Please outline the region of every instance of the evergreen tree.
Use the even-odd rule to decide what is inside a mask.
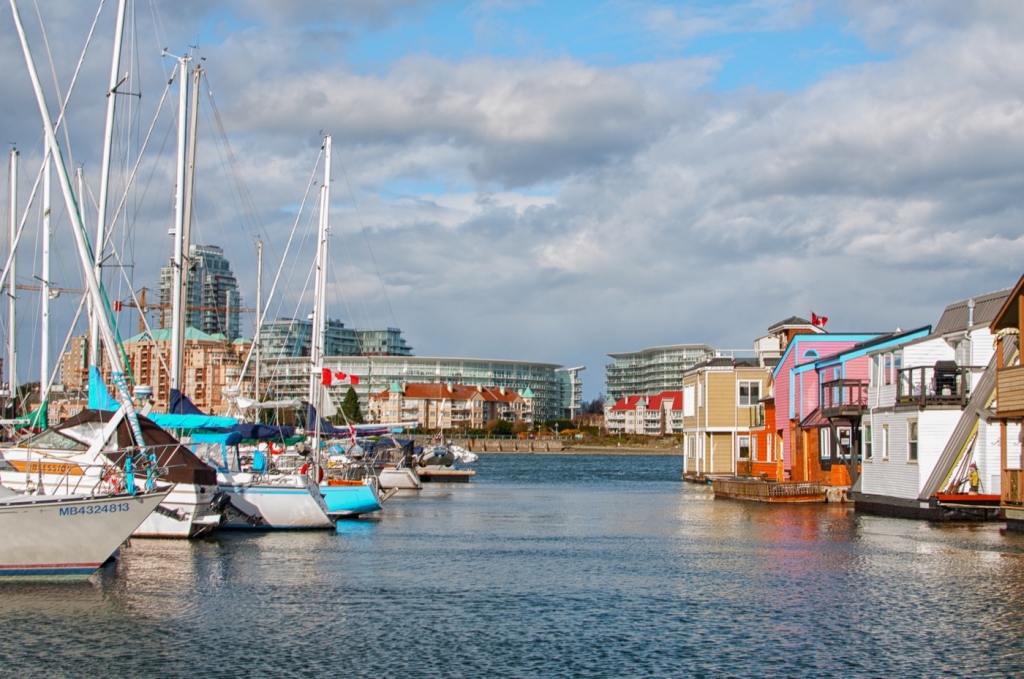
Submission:
[[[364,421],[360,406],[358,397],[353,386],[349,386],[349,388],[342,403],[341,410],[348,422],[354,424],[362,424]]]

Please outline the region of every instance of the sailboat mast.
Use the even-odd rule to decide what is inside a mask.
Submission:
[[[45,143],[44,150],[42,249],[41,323],[40,376],[40,407],[46,404],[48,397],[48,388],[50,381],[50,308],[51,286],[50,278],[51,206],[51,161],[48,143]]]
[[[8,280],[8,353],[7,357],[8,365],[8,386],[11,396],[17,405],[17,365],[16,342],[17,329],[16,320],[16,300],[17,290],[16,267],[16,257],[13,251],[17,236],[17,177],[19,152],[13,148],[10,152],[9,234],[11,253]]]
[[[94,258],[90,249],[81,212],[71,188],[71,182],[60,150],[22,22],[15,0],[9,0],[13,17],[22,47],[51,155],[59,180],[67,211],[72,221],[72,230],[83,275],[90,299],[96,308],[103,310],[99,327],[101,339],[111,365],[111,376],[137,443],[145,449],[143,436],[125,376],[123,364],[114,333],[106,311],[106,302],[98,279],[93,268]],[[125,458],[128,492],[134,491],[134,474],[131,468],[131,455]],[[149,476],[147,486],[152,488],[153,476]],[[155,456],[150,454],[151,463],[155,466]]]
[[[114,121],[116,101],[115,91],[118,85],[125,18],[127,0],[119,0],[108,90],[106,95],[107,99],[104,141],[101,168],[96,231],[96,240],[94,246],[94,269],[97,279],[102,280],[102,262],[106,231],[110,169],[112,152]],[[98,337],[99,314],[103,313],[102,309],[97,309],[90,303],[89,308],[89,365],[99,367],[101,356]],[[46,380],[45,372],[41,379]]]
[[[257,278],[256,301],[256,326],[254,334],[254,349],[255,353],[254,374],[254,399],[258,401],[260,397],[260,352],[261,330],[262,292],[263,242],[257,240]]]
[[[184,249],[185,211],[185,198],[187,107],[188,81],[187,75],[188,56],[178,57],[179,95],[175,209],[174,243],[172,269],[171,358],[169,388],[180,389],[182,373],[182,348],[184,337],[184,307],[183,294],[187,280],[184,269],[184,256],[188,253]]]
[[[314,443],[314,453],[319,460],[320,426],[320,418],[323,388],[321,380],[324,357],[324,336],[326,325],[326,274],[328,258],[329,216],[331,169],[331,136],[327,135],[324,142],[325,160],[324,181],[321,190],[320,218],[315,269],[314,305],[313,310],[311,348],[311,366],[310,401],[316,409],[316,417]]]

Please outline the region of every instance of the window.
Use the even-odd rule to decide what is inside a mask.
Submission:
[[[883,377],[883,384],[887,386],[893,384],[893,354],[886,354],[884,358]]]
[[[750,436],[739,436],[738,440],[739,458],[745,460],[750,458],[751,447]]]
[[[803,359],[818,358],[819,356],[817,351],[813,349],[809,349],[803,353]]]
[[[821,460],[826,460],[831,458],[831,433],[829,429],[823,426],[819,431],[820,432],[819,439],[819,454]]]
[[[760,382],[756,381],[740,381],[738,384],[739,394],[738,405],[741,407],[757,405],[760,400]]]
[[[751,437],[750,444],[750,453],[751,457],[754,461],[758,461],[758,441],[757,437]]]
[[[889,456],[889,424],[882,424],[882,460],[888,460]]]
[[[872,426],[868,424],[863,426],[863,438],[862,442],[863,446],[863,460],[868,461],[873,460]]]
[[[684,387],[683,394],[683,413],[684,417],[693,417],[695,413],[695,390],[693,385],[688,385]]]
[[[908,420],[908,461],[916,462],[918,458],[918,420]]]

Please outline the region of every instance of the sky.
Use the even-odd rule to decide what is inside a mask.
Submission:
[[[202,67],[194,242],[225,248],[249,308],[256,304],[256,240],[264,242],[264,300],[281,268],[269,316],[306,316],[311,305],[309,277],[325,134],[332,138],[330,315],[355,328],[400,327],[417,356],[492,358],[581,366],[586,400],[602,395],[608,354],[687,342],[746,352],[770,325],[791,316],[827,315],[830,332],[883,332],[935,324],[947,303],[1013,286],[1024,271],[1024,42],[1024,4],[1007,2],[751,0],[708,2],[481,0],[181,1],[132,4],[119,88],[112,201],[125,200],[105,250],[110,296],[128,301],[131,289],[155,288],[172,246],[177,81],[166,89],[179,55]],[[58,132],[69,168],[82,167],[89,204],[97,199],[116,4],[73,0],[32,4],[17,2],[52,114],[68,91],[95,18],[95,27]],[[38,286],[40,200],[25,207],[41,158],[41,120],[9,7],[0,12],[0,134],[19,151],[18,194],[29,225],[18,251],[18,283]],[[39,372],[38,293],[23,289],[18,302],[19,378],[34,379]],[[55,206],[53,282],[80,288],[65,210]],[[78,304],[74,294],[53,301],[63,329],[50,342],[58,354]],[[134,311],[119,313],[121,336],[135,334]]]

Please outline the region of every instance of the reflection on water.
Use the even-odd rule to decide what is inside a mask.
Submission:
[[[998,525],[939,525],[856,515],[844,506],[765,506],[713,499],[708,487],[681,484],[676,457],[482,456],[470,485],[429,485],[420,493],[392,497],[378,517],[340,522],[337,532],[221,534],[193,543],[136,539],[117,562],[84,585],[0,585],[0,616],[5,624],[0,650],[0,675],[33,676],[308,676],[312,675],[481,677],[766,676],[1015,676],[1024,672],[1024,654],[1017,641],[1024,618],[1024,540],[1000,533]]]

